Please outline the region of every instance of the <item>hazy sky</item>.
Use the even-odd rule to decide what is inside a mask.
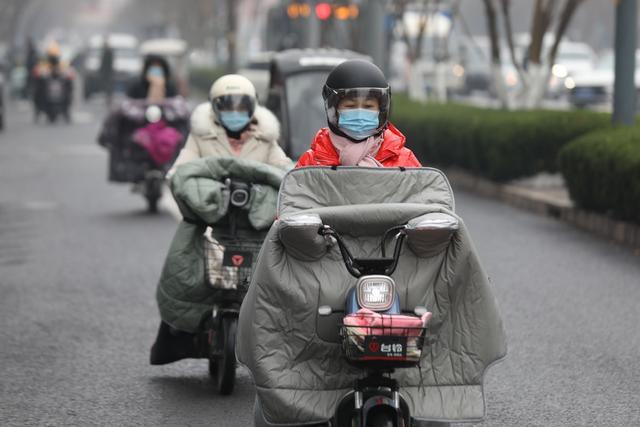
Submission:
[[[614,3],[610,0],[586,0],[575,15],[568,32],[569,37],[574,40],[587,42],[597,49],[612,46],[614,35]],[[23,31],[31,33],[37,37],[41,37],[53,27],[69,28],[73,23],[78,24],[77,16],[68,11],[81,11],[93,3],[102,3],[113,6],[123,2],[135,0],[33,0],[33,4],[28,14],[23,21],[21,27]],[[484,13],[484,6],[482,0],[461,0],[461,9],[463,17],[474,34],[486,34],[486,21]],[[531,12],[534,0],[512,0],[512,21],[515,32],[528,31],[531,20]],[[75,27],[81,33],[91,30],[103,31],[98,23],[85,22],[84,28]],[[260,8],[264,8],[266,13],[267,3],[271,3],[276,0],[258,2]],[[187,6],[190,0],[182,0]]]

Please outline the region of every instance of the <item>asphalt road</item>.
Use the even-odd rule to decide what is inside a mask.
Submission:
[[[218,397],[209,381],[206,361],[182,361],[166,367],[148,366],[148,352],[159,322],[154,300],[155,285],[177,221],[165,210],[154,216],[146,214],[143,198],[130,193],[128,187],[106,182],[106,153],[94,143],[102,113],[96,105],[79,107],[74,125],[32,125],[29,108],[12,106],[9,112],[6,131],[0,134],[0,426],[134,425],[201,426],[251,426],[254,388],[247,373],[241,369],[236,391],[232,397]],[[567,225],[461,192],[457,195],[458,211],[465,219],[495,285],[509,339],[509,356],[486,374],[487,426],[627,426],[640,424],[640,258],[622,248],[576,230]]]

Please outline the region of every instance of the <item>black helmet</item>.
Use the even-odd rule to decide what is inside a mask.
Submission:
[[[356,59],[346,61],[335,67],[330,73],[323,88],[323,95],[329,128],[335,133],[355,141],[362,141],[361,137],[357,139],[347,134],[338,127],[339,118],[338,105],[341,100],[351,98],[374,98],[378,100],[380,108],[378,127],[370,132],[370,136],[379,134],[385,130],[388,124],[391,94],[389,86],[383,73],[377,66],[370,62],[363,60]]]

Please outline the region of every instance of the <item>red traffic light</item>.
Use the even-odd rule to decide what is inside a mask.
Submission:
[[[315,12],[318,19],[323,20],[328,20],[331,15],[332,9],[330,4],[325,2],[321,2],[323,3],[318,3],[315,7]]]

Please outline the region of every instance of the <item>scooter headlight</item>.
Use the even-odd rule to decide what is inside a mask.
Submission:
[[[359,280],[356,286],[356,290],[358,303],[361,307],[374,311],[385,311],[391,308],[394,302],[395,296],[395,283],[389,276],[362,276]]]

